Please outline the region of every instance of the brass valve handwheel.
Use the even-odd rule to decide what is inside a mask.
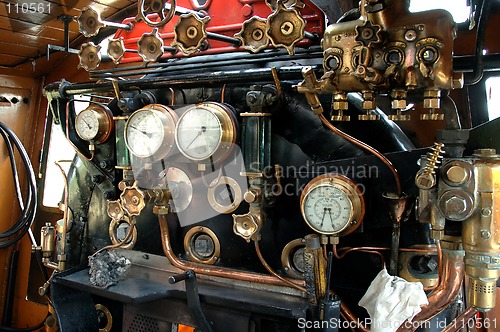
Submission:
[[[148,25],[152,27],[159,27],[164,25],[170,21],[173,17],[175,13],[176,7],[176,0],[151,0],[148,8],[145,8],[145,0],[138,0],[138,14],[136,17],[136,21],[142,20]],[[160,17],[160,21],[158,22],[151,21],[146,15],[156,13]]]
[[[138,54],[142,57],[145,62],[154,62],[158,60],[164,53],[164,46],[163,39],[159,36],[157,27],[150,33],[144,33],[138,42]]]
[[[250,51],[256,53],[263,49],[267,47],[269,43],[269,39],[265,32],[266,30],[266,19],[255,16],[243,22],[241,31],[236,34],[235,33],[235,37],[242,41],[242,45],[245,49]]]
[[[91,42],[82,44],[81,48],[78,54],[80,61],[78,68],[82,68],[87,71],[94,70],[100,65],[101,60],[101,56],[100,52],[101,46],[99,45],[96,46],[94,43]]]
[[[85,7],[82,11],[77,20],[79,25],[79,31],[87,38],[97,35],[100,29],[106,25],[101,21],[100,14],[95,10],[91,7]]]
[[[266,25],[266,33],[274,47],[282,46],[287,50],[290,55],[294,55],[294,47],[297,42],[301,41],[304,37],[305,22],[296,8],[286,8],[284,4],[280,1],[277,1],[277,10],[268,17]]]
[[[174,29],[174,40],[171,46],[178,46],[181,51],[186,55],[189,55],[197,51],[199,51],[202,45],[207,39],[206,25],[210,19],[208,16],[201,18],[197,15],[193,13],[181,15]]]
[[[119,64],[120,59],[122,58],[125,52],[125,48],[123,40],[123,37],[121,37],[117,39],[110,39],[108,45],[107,53],[108,55],[112,60],[115,64]]]

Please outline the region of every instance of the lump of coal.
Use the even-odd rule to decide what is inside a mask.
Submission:
[[[94,256],[89,257],[89,265],[90,283],[95,286],[105,289],[115,284],[123,277],[130,267],[131,263],[126,257],[120,255],[114,250],[106,250]]]

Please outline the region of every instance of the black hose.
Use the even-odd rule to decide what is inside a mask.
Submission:
[[[474,68],[472,74],[464,76],[464,85],[473,85],[478,83],[482,79],[483,75],[484,68],[483,59],[483,53],[485,42],[485,35],[489,14],[493,0],[483,0],[480,11],[478,22],[476,29],[476,38],[475,57]]]
[[[11,168],[13,173],[17,197],[20,201],[21,211],[22,209],[21,215],[17,221],[9,229],[4,232],[0,233],[0,248],[5,248],[18,242],[28,231],[33,223],[37,206],[37,192],[35,176],[29,157],[21,142],[14,132],[1,122],[0,123],[0,133],[5,140],[11,164]],[[28,186],[28,190],[26,200],[24,203],[22,200],[22,196],[20,192],[19,180],[15,160],[13,145],[15,145],[19,153],[27,174]]]

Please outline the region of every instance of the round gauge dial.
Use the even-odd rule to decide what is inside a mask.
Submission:
[[[302,194],[300,203],[302,215],[306,222],[311,228],[319,233],[329,235],[345,235],[355,230],[360,224],[364,215],[365,206],[363,197],[358,187],[349,179],[343,176],[337,175],[323,175],[311,180],[304,190]]]
[[[199,104],[186,111],[180,118],[177,124],[176,131],[176,143],[181,153],[189,159],[197,161],[205,160],[211,158],[213,162],[220,160],[228,155],[235,141],[236,135],[235,123],[231,115],[231,110],[225,105],[217,103],[206,103]]]
[[[165,106],[157,104],[153,104],[136,111],[129,117],[125,126],[125,142],[131,153],[140,158],[146,158],[161,159],[167,156],[171,151],[173,147],[174,141],[175,124],[177,117],[175,113],[169,108]]]
[[[111,111],[105,106],[96,104],[92,104],[76,116],[75,123],[75,128],[77,133],[80,138],[86,141],[98,143],[102,143],[108,139],[113,129],[113,120]]]

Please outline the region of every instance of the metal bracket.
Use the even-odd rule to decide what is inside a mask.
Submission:
[[[185,285],[187,297],[187,303],[191,313],[197,325],[201,331],[206,332],[212,332],[213,330],[211,325],[206,318],[202,310],[200,301],[196,279],[196,273],[192,270],[188,270],[184,272],[185,273],[169,276],[169,283],[173,284],[177,283],[181,281],[185,281]]]
[[[80,50],[71,48],[70,49],[69,31],[69,23],[73,21],[75,17],[68,15],[62,15],[58,17],[58,20],[63,22],[64,24],[64,46],[61,46],[49,44],[47,46],[47,61],[51,60],[50,59],[50,54],[51,50],[54,51],[60,51],[74,54],[78,54]]]

